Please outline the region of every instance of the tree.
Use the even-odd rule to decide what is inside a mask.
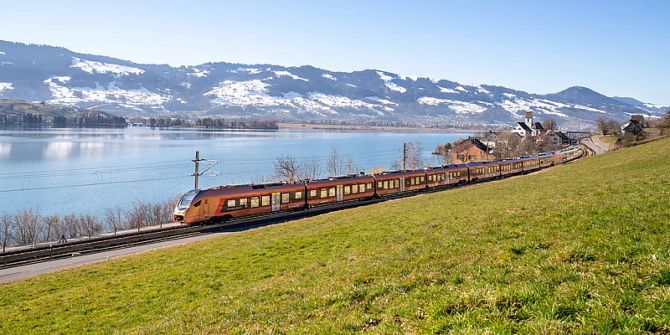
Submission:
[[[105,222],[108,228],[112,230],[115,236],[117,231],[124,228],[123,219],[123,210],[119,205],[113,208],[109,208],[105,210]]]
[[[666,114],[664,118],[661,120],[658,129],[659,127],[660,133],[661,135],[665,135],[670,132],[670,109],[669,109]]]
[[[322,167],[320,161],[316,159],[311,160],[304,161],[300,166],[300,172],[301,178],[311,180],[320,179],[322,172]]]
[[[423,161],[423,151],[421,142],[414,142],[405,144],[405,152],[403,156],[404,158],[404,165],[405,169],[412,170],[422,168],[424,164]]]
[[[329,155],[327,161],[327,171],[330,176],[338,176],[343,174],[343,159],[336,148],[332,147]]]
[[[0,217],[0,241],[2,249],[2,252],[4,252],[8,244],[12,239],[12,232],[11,228],[12,224],[12,219],[10,215],[4,212]]]
[[[285,181],[292,182],[298,179],[300,170],[300,165],[297,160],[294,156],[283,155],[278,157],[274,165],[275,167],[275,174],[281,179]]]
[[[548,120],[544,120],[542,124],[543,128],[548,131],[549,130],[556,130],[558,129],[558,125],[556,121],[552,119],[546,119]]]
[[[46,228],[46,232],[44,240],[49,241],[53,241],[58,239],[66,233],[65,225],[61,219],[58,215],[50,215],[43,218],[43,223]]]
[[[40,236],[40,219],[38,214],[34,211],[30,209],[26,209],[15,215],[13,221],[13,231],[16,244],[21,245],[28,245],[37,243]]]
[[[86,214],[87,215],[80,215],[78,220],[81,228],[82,233],[90,238],[94,235],[99,234],[102,230],[102,224],[94,217],[90,215]]]
[[[74,214],[69,214],[64,216],[62,220],[64,227],[65,231],[67,232],[67,236],[71,238],[79,237],[81,235],[78,223]]]

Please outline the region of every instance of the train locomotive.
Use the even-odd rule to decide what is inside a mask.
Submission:
[[[436,189],[444,189],[459,185],[482,182],[514,175],[528,173],[574,160],[585,154],[581,147],[576,146],[561,150],[532,156],[496,161],[446,165],[417,170],[392,171],[369,175],[362,174],[288,183],[276,183],[221,186],[198,190],[192,190],[184,194],[176,206],[173,215],[174,221],[186,224],[198,224],[222,222],[235,218],[266,215],[274,213],[303,210],[314,207],[366,200],[373,198],[386,198]]]

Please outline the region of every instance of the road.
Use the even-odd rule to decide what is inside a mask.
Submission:
[[[218,237],[229,234],[237,233],[239,231],[227,231],[200,235],[192,237],[167,241],[121,249],[117,249],[103,252],[84,255],[26,265],[0,270],[0,283],[4,283],[26,279],[43,274],[56,271],[78,267],[84,265],[96,263],[118,258],[134,254],[186,244]]]
[[[595,140],[591,137],[589,138],[585,138],[581,140],[581,143],[586,146],[590,149],[597,155],[602,154],[608,151],[607,146],[599,140]]]

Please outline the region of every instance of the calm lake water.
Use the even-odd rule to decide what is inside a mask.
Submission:
[[[273,176],[275,159],[281,155],[293,155],[300,161],[320,159],[325,176],[327,155],[333,146],[342,154],[351,156],[360,171],[367,171],[376,166],[389,168],[394,161],[399,161],[403,142],[421,141],[424,151],[424,162],[428,165],[437,165],[437,159],[429,154],[437,145],[455,141],[470,134],[367,132],[322,131],[243,131],[221,130],[164,130],[145,128],[128,128],[124,129],[72,129],[0,130],[0,212],[12,213],[25,208],[37,209],[44,214],[84,213],[101,215],[105,209],[118,205],[128,208],[138,200],[153,202],[162,201],[193,189],[193,160],[195,151],[199,150],[202,158],[212,161],[202,163],[202,169],[208,169],[207,174],[199,179],[202,187],[257,181]]]

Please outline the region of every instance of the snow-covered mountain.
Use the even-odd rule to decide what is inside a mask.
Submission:
[[[167,65],[140,64],[108,57],[76,53],[63,48],[0,41],[0,98],[20,99],[94,108],[124,115],[137,115],[203,113],[237,116],[271,117],[286,120],[392,121],[461,126],[508,124],[521,119],[525,111],[533,111],[538,119],[552,118],[565,127],[587,127],[602,116],[624,121],[632,114],[661,115],[668,107],[654,106],[629,98],[607,97],[584,87],[572,87],[554,94],[540,95],[492,85],[469,85],[447,80],[408,77],[380,70],[367,70],[351,72],[335,72],[309,66],[291,67],[264,64],[250,65],[220,62],[191,66],[172,67]]]

